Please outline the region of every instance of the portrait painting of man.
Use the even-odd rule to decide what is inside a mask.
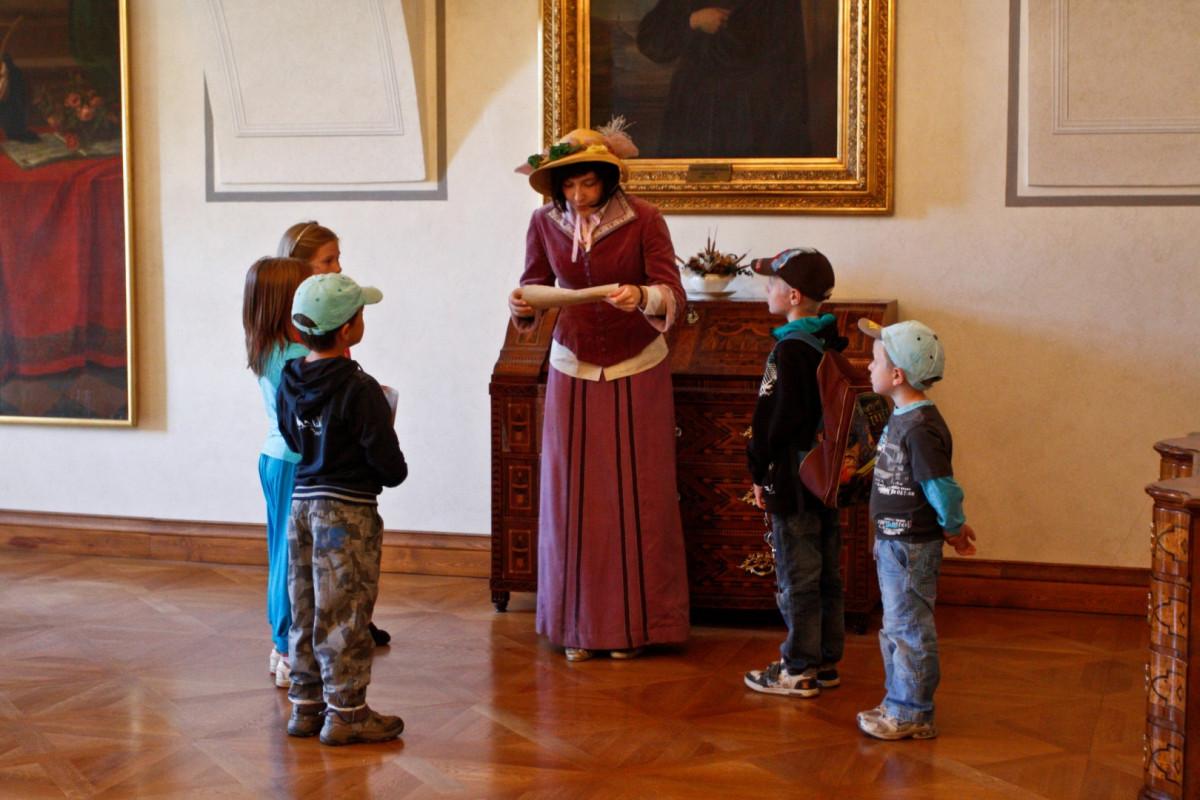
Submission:
[[[644,158],[717,159],[833,157],[837,155],[839,0],[593,0],[589,9],[590,55],[590,119],[600,125],[614,113],[626,116]]]

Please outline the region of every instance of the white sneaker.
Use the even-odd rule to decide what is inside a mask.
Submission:
[[[288,660],[285,656],[281,656],[278,660],[274,677],[275,685],[280,688],[290,688],[291,684],[290,675],[290,664]]]
[[[269,661],[268,674],[274,676],[276,672],[279,660],[285,656],[273,647],[269,655]]]
[[[922,721],[904,721],[890,715],[881,707],[857,714],[857,724],[861,731],[875,738],[887,740],[898,740],[907,738],[920,739],[933,739],[939,734],[932,720]]]

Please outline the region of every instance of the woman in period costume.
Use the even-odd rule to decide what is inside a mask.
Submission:
[[[603,650],[618,658],[633,658],[646,644],[683,642],[689,629],[687,577],[676,482],[674,412],[668,351],[664,337],[685,300],[668,229],[658,208],[621,190],[622,158],[638,154],[619,122],[598,130],[577,129],[523,167],[534,190],[553,200],[534,212],[528,231],[522,286],[555,284],[568,289],[619,284],[603,301],[561,308],[555,325],[545,401],[541,457],[536,631],[565,648],[568,661],[584,660]],[[517,288],[508,299],[515,326],[525,331],[538,325],[538,314]]]

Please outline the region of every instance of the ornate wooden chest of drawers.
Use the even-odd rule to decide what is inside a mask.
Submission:
[[[1196,688],[1200,683],[1200,639],[1190,636],[1190,621],[1200,609],[1197,587],[1200,580],[1200,560],[1191,554],[1200,542],[1200,477],[1186,477],[1160,481],[1146,488],[1154,501],[1151,541],[1152,553],[1148,618],[1150,625],[1150,653],[1146,668],[1147,720],[1144,750],[1144,786],[1139,796],[1156,800],[1181,800],[1200,796],[1200,693]]]
[[[1144,785],[1139,797],[1149,800],[1181,800],[1200,796],[1200,638],[1190,636],[1190,622],[1200,610],[1200,561],[1193,554],[1200,543],[1200,475],[1194,475],[1195,460],[1200,456],[1200,434],[1158,442],[1155,446],[1161,457],[1160,480],[1145,489],[1155,502],[1151,527],[1151,567],[1147,620],[1150,626],[1150,650],[1146,667],[1147,719],[1144,749]]]
[[[678,484],[687,555],[692,606],[699,608],[774,609],[774,575],[770,565],[763,513],[753,506],[744,452],[763,365],[773,343],[769,330],[781,321],[769,315],[763,302],[728,300],[692,301],[668,336],[675,397]],[[492,599],[498,609],[505,610],[510,591],[536,591],[538,475],[542,409],[549,348],[555,317],[551,312],[536,331],[521,335],[510,325],[490,383],[492,440]],[[852,624],[860,628],[879,602],[865,506],[842,511],[842,566],[846,589],[846,610]],[[840,329],[851,341],[845,355],[853,362],[865,366],[871,359],[871,341],[857,330],[857,320],[864,316],[886,325],[896,320],[896,301],[836,301],[824,309],[837,315]]]

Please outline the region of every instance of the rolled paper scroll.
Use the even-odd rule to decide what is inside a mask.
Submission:
[[[619,284],[615,283],[580,289],[569,289],[555,286],[529,285],[520,287],[522,299],[535,309],[544,309],[569,306],[602,301],[609,295],[618,289]]]

